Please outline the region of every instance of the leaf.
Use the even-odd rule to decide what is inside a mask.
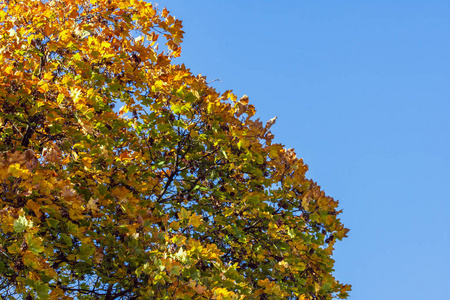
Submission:
[[[28,228],[30,228],[33,226],[33,222],[29,220],[23,215],[22,215],[17,218],[19,219],[14,220],[14,231],[19,233],[24,231]]]
[[[63,101],[64,99],[65,98],[63,94],[59,94],[57,98],[57,102],[59,106]]]
[[[88,202],[86,206],[86,209],[91,210],[94,212],[98,211],[98,209],[97,205],[98,199],[91,198]]]
[[[37,294],[40,299],[47,299],[50,297],[49,294],[49,289],[48,285],[45,284],[41,282],[37,282],[34,286]]]
[[[22,252],[21,247],[16,243],[13,244],[7,247],[8,252],[12,254],[18,254]]]
[[[183,250],[184,249],[180,247],[180,248],[176,254],[175,255],[175,256],[180,262],[185,263],[187,260],[187,252]]]
[[[170,272],[171,274],[176,276],[180,275],[182,268],[182,266],[180,265],[173,265],[171,268]]]
[[[275,117],[271,119],[266,123],[265,129],[268,130],[272,127],[270,126],[273,126],[273,124],[275,124],[277,117]]]
[[[22,259],[24,265],[32,269],[39,269],[40,267],[39,263],[37,262],[36,255],[28,251],[27,251],[23,254]]]
[[[194,289],[198,294],[202,294],[206,291],[206,287],[201,285],[196,285],[194,288]]]
[[[193,227],[197,227],[203,224],[202,217],[198,215],[194,214],[190,216],[189,220],[189,224],[193,226]]]
[[[71,37],[71,33],[70,30],[63,30],[59,35],[60,40],[63,42],[69,41]]]
[[[189,218],[191,214],[192,213],[188,211],[184,208],[181,208],[181,209],[179,213],[179,217],[181,221],[186,220],[184,219],[189,219]]]
[[[71,247],[73,244],[72,245],[72,240],[67,234],[63,233],[60,236],[61,238],[67,246]]]
[[[27,239],[27,241],[28,249],[33,253],[37,255],[42,252],[44,251],[43,240],[41,237],[34,237],[33,235],[29,234],[26,239]]]
[[[41,217],[42,213],[40,211],[40,205],[32,200],[28,200],[26,206],[28,208],[32,210],[38,218]]]
[[[8,169],[8,173],[17,178],[26,179],[27,179],[29,175],[29,171],[25,168],[22,168],[20,164],[19,163],[15,163],[15,164],[10,165]]]

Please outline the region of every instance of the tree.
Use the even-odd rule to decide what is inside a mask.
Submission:
[[[338,283],[333,276],[333,244],[346,236],[347,230],[338,219],[338,202],[327,196],[316,183],[304,177],[307,167],[294,151],[272,141],[271,129],[275,118],[265,124],[254,119],[255,109],[246,96],[239,99],[230,91],[220,94],[206,83],[201,75],[195,76],[183,65],[173,64],[172,59],[180,55],[180,45],[183,35],[181,22],[170,15],[166,9],[159,11],[152,4],[137,0],[0,0],[0,294],[2,299],[317,299],[346,298],[351,286]]]

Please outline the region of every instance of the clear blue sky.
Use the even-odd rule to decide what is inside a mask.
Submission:
[[[340,218],[351,231],[348,238],[337,244],[335,274],[340,281],[354,285],[351,300],[450,300],[450,232],[450,1],[379,0],[365,1],[224,1],[168,0],[158,2],[161,8],[165,6],[183,22],[186,33],[181,60],[194,72],[209,76],[208,80],[221,79],[213,84],[220,92],[232,88],[238,96],[247,94],[264,122],[277,115],[277,124],[272,128],[277,141],[295,149],[310,167],[308,176],[318,182],[329,195],[340,201],[340,206],[344,211]]]

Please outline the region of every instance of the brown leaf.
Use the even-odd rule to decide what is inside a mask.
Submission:
[[[268,130],[269,130],[272,125],[275,124],[277,117],[275,117],[271,119],[266,123],[265,129]]]
[[[196,285],[194,289],[198,294],[202,294],[206,289],[206,287],[201,285]]]
[[[139,225],[143,225],[144,223],[144,221],[141,215],[139,214],[137,218],[137,222]]]

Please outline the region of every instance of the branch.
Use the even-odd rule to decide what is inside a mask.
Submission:
[[[2,253],[4,255],[10,260],[14,262],[14,260],[6,253],[1,249],[0,248],[0,253]]]

